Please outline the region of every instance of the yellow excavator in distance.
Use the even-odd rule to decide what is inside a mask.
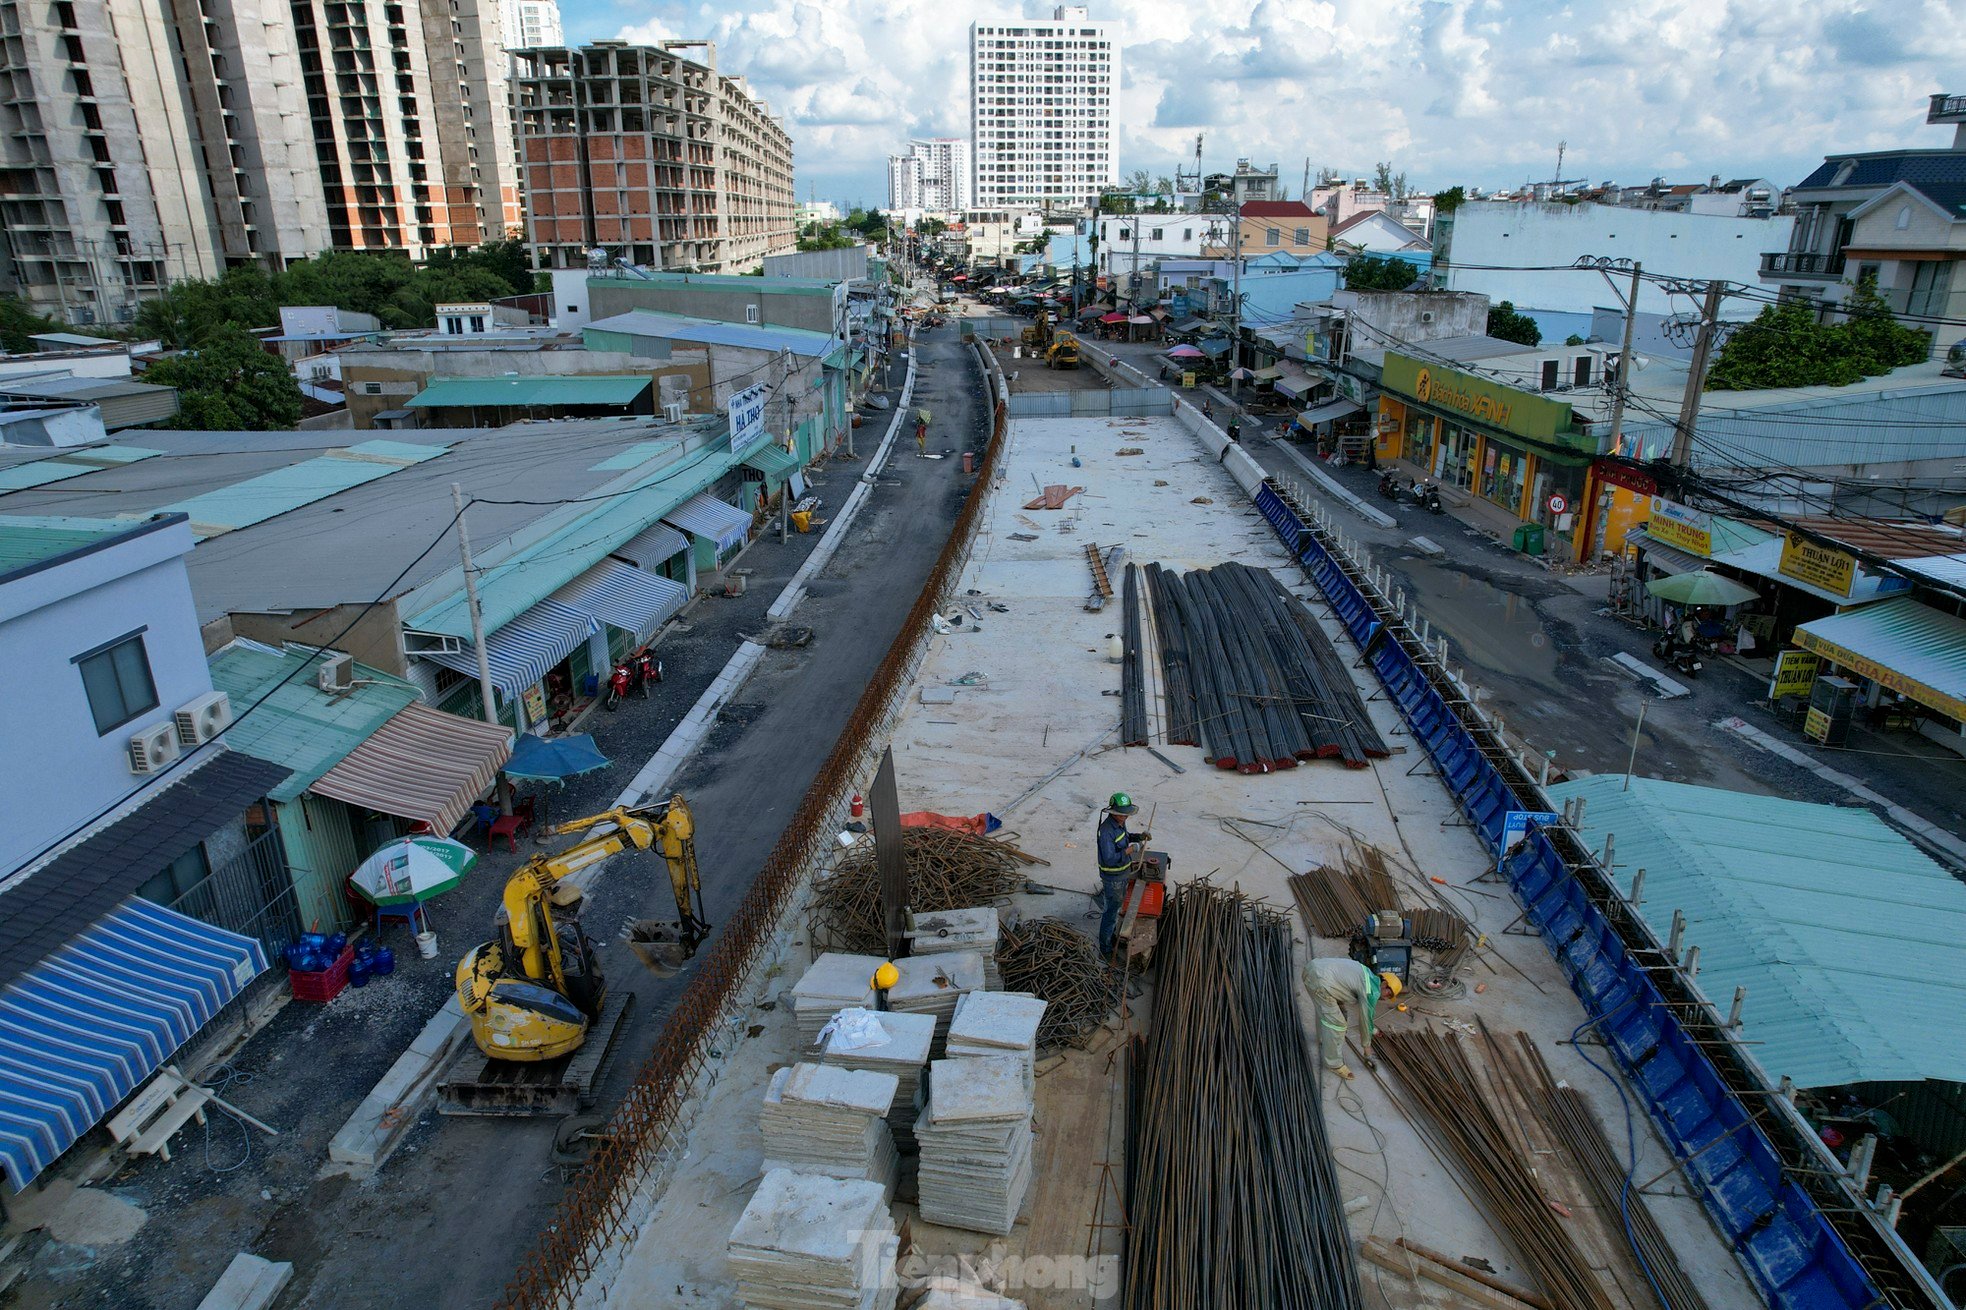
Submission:
[[[536,855],[515,871],[507,882],[495,924],[496,938],[468,951],[455,970],[456,990],[479,1050],[492,1059],[527,1062],[551,1060],[578,1049],[603,1007],[607,988],[592,944],[577,919],[582,893],[564,879],[624,850],[658,850],[667,866],[678,912],[678,921],[639,920],[629,923],[625,939],[643,963],[659,976],[671,976],[689,959],[712,926],[704,919],[691,812],[680,794],[663,803],[619,808],[554,826],[550,835],[586,832],[607,824],[606,830],[556,853]]]

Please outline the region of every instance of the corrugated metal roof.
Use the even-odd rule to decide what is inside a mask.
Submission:
[[[1737,986],[1745,986],[1744,1036],[1771,1077],[1789,1076],[1804,1088],[1864,1081],[1966,1080],[1966,1046],[1957,1039],[1956,1018],[1966,1004],[1966,887],[1868,810],[1821,805],[1652,779],[1599,775],[1553,786],[1554,798],[1585,797],[1582,839],[1595,848],[1611,833],[1620,883],[1645,868],[1641,912],[1661,940],[1667,939],[1675,909],[1686,914],[1685,944],[1701,947],[1699,986],[1724,1009]]]
[[[771,351],[784,350],[801,357],[823,358],[839,346],[835,338],[826,333],[782,326],[737,324],[654,311],[634,310],[587,324],[587,330]]]
[[[680,451],[682,442],[673,440],[634,443],[614,456],[590,466],[591,471],[626,471],[634,468],[665,451]]]
[[[653,375],[571,375],[563,376],[438,378],[407,403],[412,407],[624,406],[633,403],[653,385]]]
[[[385,440],[374,440],[269,472],[162,508],[189,515],[195,533],[202,539],[260,522],[447,453],[447,446],[409,444]]]
[[[355,664],[353,685],[345,692],[330,694],[319,690],[316,670],[330,658],[303,648],[282,651],[240,640],[215,654],[208,660],[214,688],[229,695],[237,722],[225,732],[228,744],[291,770],[290,776],[270,793],[271,799],[282,802],[293,800],[365,741],[389,719],[420,697],[414,685],[363,665]]]
[[[801,462],[786,450],[774,444],[767,444],[743,460],[744,465],[761,473],[781,478],[788,473],[801,467]]]
[[[1798,643],[1849,666],[1851,661],[1838,658],[1839,651],[1876,665],[1956,704],[1966,701],[1966,621],[1903,596],[1806,623],[1795,629]],[[1869,677],[1871,670],[1857,669]]]
[[[0,516],[0,576],[22,566],[37,563],[107,538],[130,532],[135,524],[121,521],[55,516]]]

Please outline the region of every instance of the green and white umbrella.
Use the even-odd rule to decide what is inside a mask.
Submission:
[[[456,887],[475,865],[478,856],[471,848],[455,840],[431,836],[417,836],[394,841],[374,852],[349,877],[350,884],[363,898],[380,907],[431,899]]]
[[[1751,588],[1706,569],[1702,569],[1654,580],[1648,586],[1649,595],[1669,602],[1685,605],[1730,606],[1758,599],[1758,593]]]

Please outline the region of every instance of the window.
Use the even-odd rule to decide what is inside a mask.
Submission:
[[[1573,375],[1574,385],[1578,387],[1586,387],[1591,384],[1592,376],[1592,358],[1588,354],[1575,357]]]
[[[363,395],[378,396],[383,394],[383,388],[381,384],[377,382],[366,382],[361,385],[361,390]]]
[[[760,322],[760,315],[759,308],[756,304],[746,305],[746,322],[750,324],[756,324]]]
[[[104,735],[159,705],[141,629],[105,646],[75,658],[99,735]]]
[[[1552,359],[1542,361],[1541,370],[1541,389],[1546,391],[1552,390],[1557,386],[1559,374],[1559,362]]]
[[[470,331],[473,333],[482,333],[485,329],[485,320],[483,316],[477,315],[473,315],[470,319]]]
[[[193,847],[139,887],[137,894],[145,899],[162,906],[171,907],[206,881],[210,875],[209,861],[202,844]]]
[[[1275,246],[1279,244],[1280,236],[1280,230],[1274,227],[1266,228],[1266,233],[1265,244],[1269,246]]]
[[[1300,247],[1308,245],[1310,240],[1308,227],[1299,227],[1293,230],[1293,244]]]

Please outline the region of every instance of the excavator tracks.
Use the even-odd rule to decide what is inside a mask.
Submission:
[[[634,992],[612,991],[582,1045],[570,1054],[549,1061],[518,1062],[489,1059],[472,1043],[457,1056],[438,1083],[438,1111],[443,1115],[506,1116],[569,1115],[594,1105],[599,1084],[611,1059],[636,998]]]

